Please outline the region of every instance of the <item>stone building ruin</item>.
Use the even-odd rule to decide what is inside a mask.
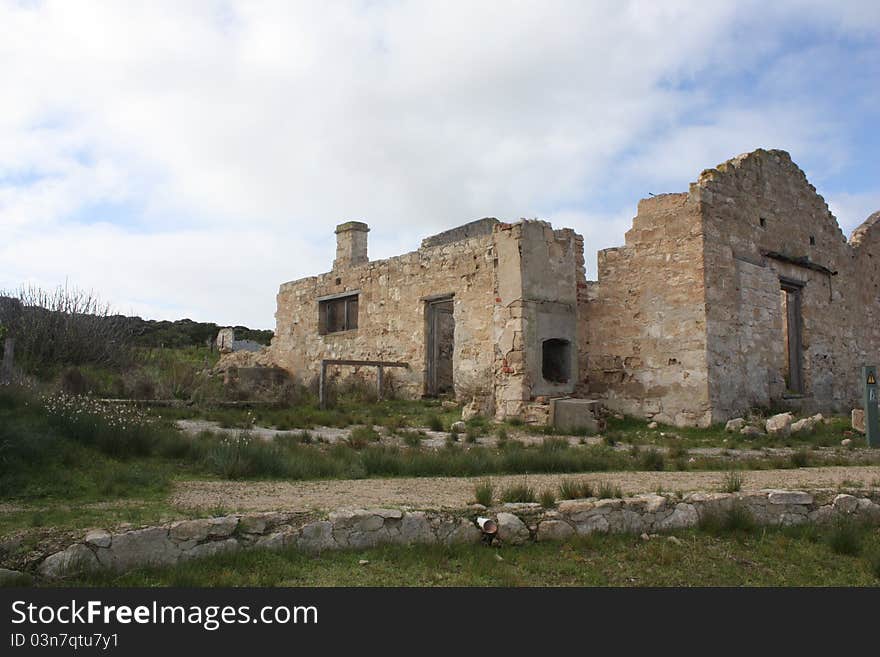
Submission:
[[[598,281],[585,280],[582,236],[534,219],[510,224],[487,217],[427,238],[415,252],[373,262],[367,256],[368,225],[354,221],[338,225],[336,257],[330,272],[282,284],[278,293],[275,338],[261,359],[287,370],[295,379],[308,384],[318,376],[323,358],[407,362],[392,375],[397,394],[407,397],[450,395],[476,413],[545,423],[553,398],[596,399],[612,410],[681,426],[718,423],[758,406],[788,405],[802,411],[838,412],[850,409],[860,399],[859,367],[876,359],[880,342],[878,287],[880,283],[880,213],[873,214],[847,240],[825,202],[785,151],[759,149],[702,172],[686,193],[665,194],[641,200],[624,245],[598,252]],[[333,374],[344,376],[342,365]]]

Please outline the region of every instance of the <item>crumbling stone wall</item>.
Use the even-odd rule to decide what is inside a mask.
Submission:
[[[407,362],[410,368],[390,371],[402,396],[417,398],[426,392],[427,369],[426,302],[451,297],[454,322],[453,381],[455,397],[501,419],[515,415],[545,421],[549,406],[542,399],[529,414],[535,398],[572,393],[579,378],[577,355],[577,286],[584,281],[582,238],[569,229],[555,230],[545,221],[524,221],[510,225],[486,218],[425,239],[418,251],[380,261],[363,261],[358,254],[365,254],[366,244],[361,242],[353,258],[337,256],[332,272],[283,284],[278,294],[277,327],[268,358],[308,385],[319,375],[320,359],[377,360]],[[322,298],[347,293],[358,294],[358,328],[321,334],[318,305]],[[546,380],[542,375],[542,343],[550,338],[569,342],[569,377],[565,380]],[[366,235],[366,225],[350,222],[337,229],[345,240],[344,254],[352,251],[349,232]]]
[[[711,415],[707,378],[706,318],[703,261],[703,232],[700,208],[687,194],[666,194],[641,201],[631,229],[626,234],[625,246],[600,251],[598,255],[598,280],[580,289],[579,304],[583,318],[580,334],[585,389],[591,394],[600,396],[606,406],[614,410],[677,425],[708,425]]]
[[[878,246],[877,215],[865,222],[848,242],[824,200],[786,152],[758,150],[733,159],[703,173],[688,194],[700,206],[704,220],[709,386],[713,421],[722,421],[753,406],[787,405],[806,412],[843,412],[860,403],[860,365],[874,363],[880,346],[880,330],[876,325],[878,306]],[[787,365],[785,311],[780,287],[782,279],[800,284],[803,394],[788,391],[784,375]]]
[[[788,526],[812,523],[822,525],[844,517],[871,524],[880,523],[880,495],[875,491],[799,491],[770,489],[735,493],[694,492],[682,498],[670,495],[645,494],[623,499],[583,499],[562,501],[551,511],[536,503],[509,503],[489,510],[478,504],[457,512],[386,509],[340,509],[330,513],[326,519],[312,519],[300,514],[270,512],[178,521],[171,524],[115,533],[104,530],[92,530],[80,541],[40,559],[35,571],[47,579],[100,570],[122,571],[147,565],[170,565],[201,557],[247,549],[279,550],[292,548],[314,554],[329,550],[370,548],[387,544],[465,544],[487,539],[507,545],[519,545],[532,541],[564,541],[576,536],[610,533],[649,534],[691,528],[712,517],[721,517],[735,507],[750,515],[757,525]],[[476,521],[479,516],[491,516],[497,520],[497,535],[484,538]]]
[[[410,368],[389,370],[385,375],[393,378],[400,394],[415,398],[424,394],[426,358],[425,331],[425,300],[451,295],[456,319],[453,360],[455,393],[463,398],[475,389],[488,387],[492,377],[494,355],[492,325],[492,303],[494,248],[491,232],[459,241],[426,248],[392,258],[340,267],[324,274],[282,284],[277,297],[276,333],[270,348],[271,359],[307,385],[319,375],[320,359],[380,360],[406,362]],[[345,292],[359,293],[357,329],[320,334],[318,301],[321,297]],[[331,368],[330,375],[351,373],[351,368]]]
[[[880,245],[880,213],[871,216],[847,241],[824,200],[786,152],[758,150],[704,171],[686,194],[669,194],[643,200],[624,246],[599,252],[599,282],[588,282],[578,300],[585,320],[581,327],[583,390],[600,396],[612,409],[679,425],[706,425],[740,415],[752,407],[786,405],[802,412],[840,412],[860,403],[860,365],[874,363],[880,348],[880,329],[877,325]],[[793,391],[787,378],[789,349],[783,284],[799,291],[801,391]]]

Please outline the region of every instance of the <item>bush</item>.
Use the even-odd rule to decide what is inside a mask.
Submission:
[[[753,516],[746,506],[740,503],[735,503],[728,510],[712,513],[706,513],[700,518],[699,527],[703,530],[718,535],[726,533],[749,533],[754,531],[757,525]]]
[[[611,484],[610,482],[602,482],[599,487],[596,496],[601,499],[623,498],[623,494],[620,486]]]
[[[15,339],[15,351],[17,364],[28,373],[44,375],[60,367],[89,365],[113,367],[121,367],[130,361],[133,334],[124,317],[114,314],[109,305],[104,303],[95,294],[64,286],[50,292],[33,286],[26,286],[9,296],[0,295],[0,323],[7,327],[10,336]]]
[[[722,488],[723,492],[729,493],[733,493],[741,491],[743,483],[743,476],[738,472],[730,470],[725,474]]]
[[[348,438],[347,437],[347,442],[353,449],[362,449],[372,442],[377,442],[381,439],[379,435],[372,427],[360,426],[352,429]]]
[[[486,507],[491,507],[494,499],[494,486],[487,480],[476,485],[475,490],[475,498],[476,502]]]
[[[646,470],[661,471],[665,469],[665,459],[663,454],[657,450],[652,448],[645,452],[641,457],[641,461],[642,467]]]
[[[439,432],[444,430],[443,424],[440,418],[436,415],[432,415],[428,417],[427,423],[430,430]]]
[[[810,462],[810,456],[806,450],[799,450],[790,456],[790,460],[792,467],[799,468],[808,467]]]
[[[506,503],[531,503],[536,501],[534,489],[527,485],[524,481],[522,484],[516,484],[505,489],[502,493],[501,500]]]
[[[550,489],[546,489],[541,492],[540,498],[540,502],[543,508],[553,508],[556,503],[556,497],[554,492]]]
[[[841,555],[856,556],[862,551],[862,528],[853,520],[846,518],[840,518],[834,522],[828,537],[828,542],[833,552]]]
[[[569,499],[578,499],[594,497],[594,490],[591,482],[573,480],[575,479],[563,479],[559,487],[559,497],[564,500]]]

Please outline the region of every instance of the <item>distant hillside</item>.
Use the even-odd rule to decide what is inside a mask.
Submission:
[[[214,323],[197,322],[187,319],[171,321],[163,320],[145,320],[139,317],[115,316],[115,320],[120,322],[133,338],[133,345],[144,347],[161,347],[172,348],[205,345],[208,339],[216,338],[219,328],[225,328]],[[273,331],[253,329],[243,326],[234,326],[236,340],[249,340],[268,346],[273,336]]]

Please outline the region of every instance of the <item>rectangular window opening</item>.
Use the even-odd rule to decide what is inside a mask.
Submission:
[[[802,321],[802,286],[783,282],[781,286],[781,299],[783,323],[783,336],[785,351],[785,357],[783,373],[787,394],[804,394],[803,370]]]
[[[358,294],[352,295],[319,301],[319,334],[325,334],[358,329]]]

